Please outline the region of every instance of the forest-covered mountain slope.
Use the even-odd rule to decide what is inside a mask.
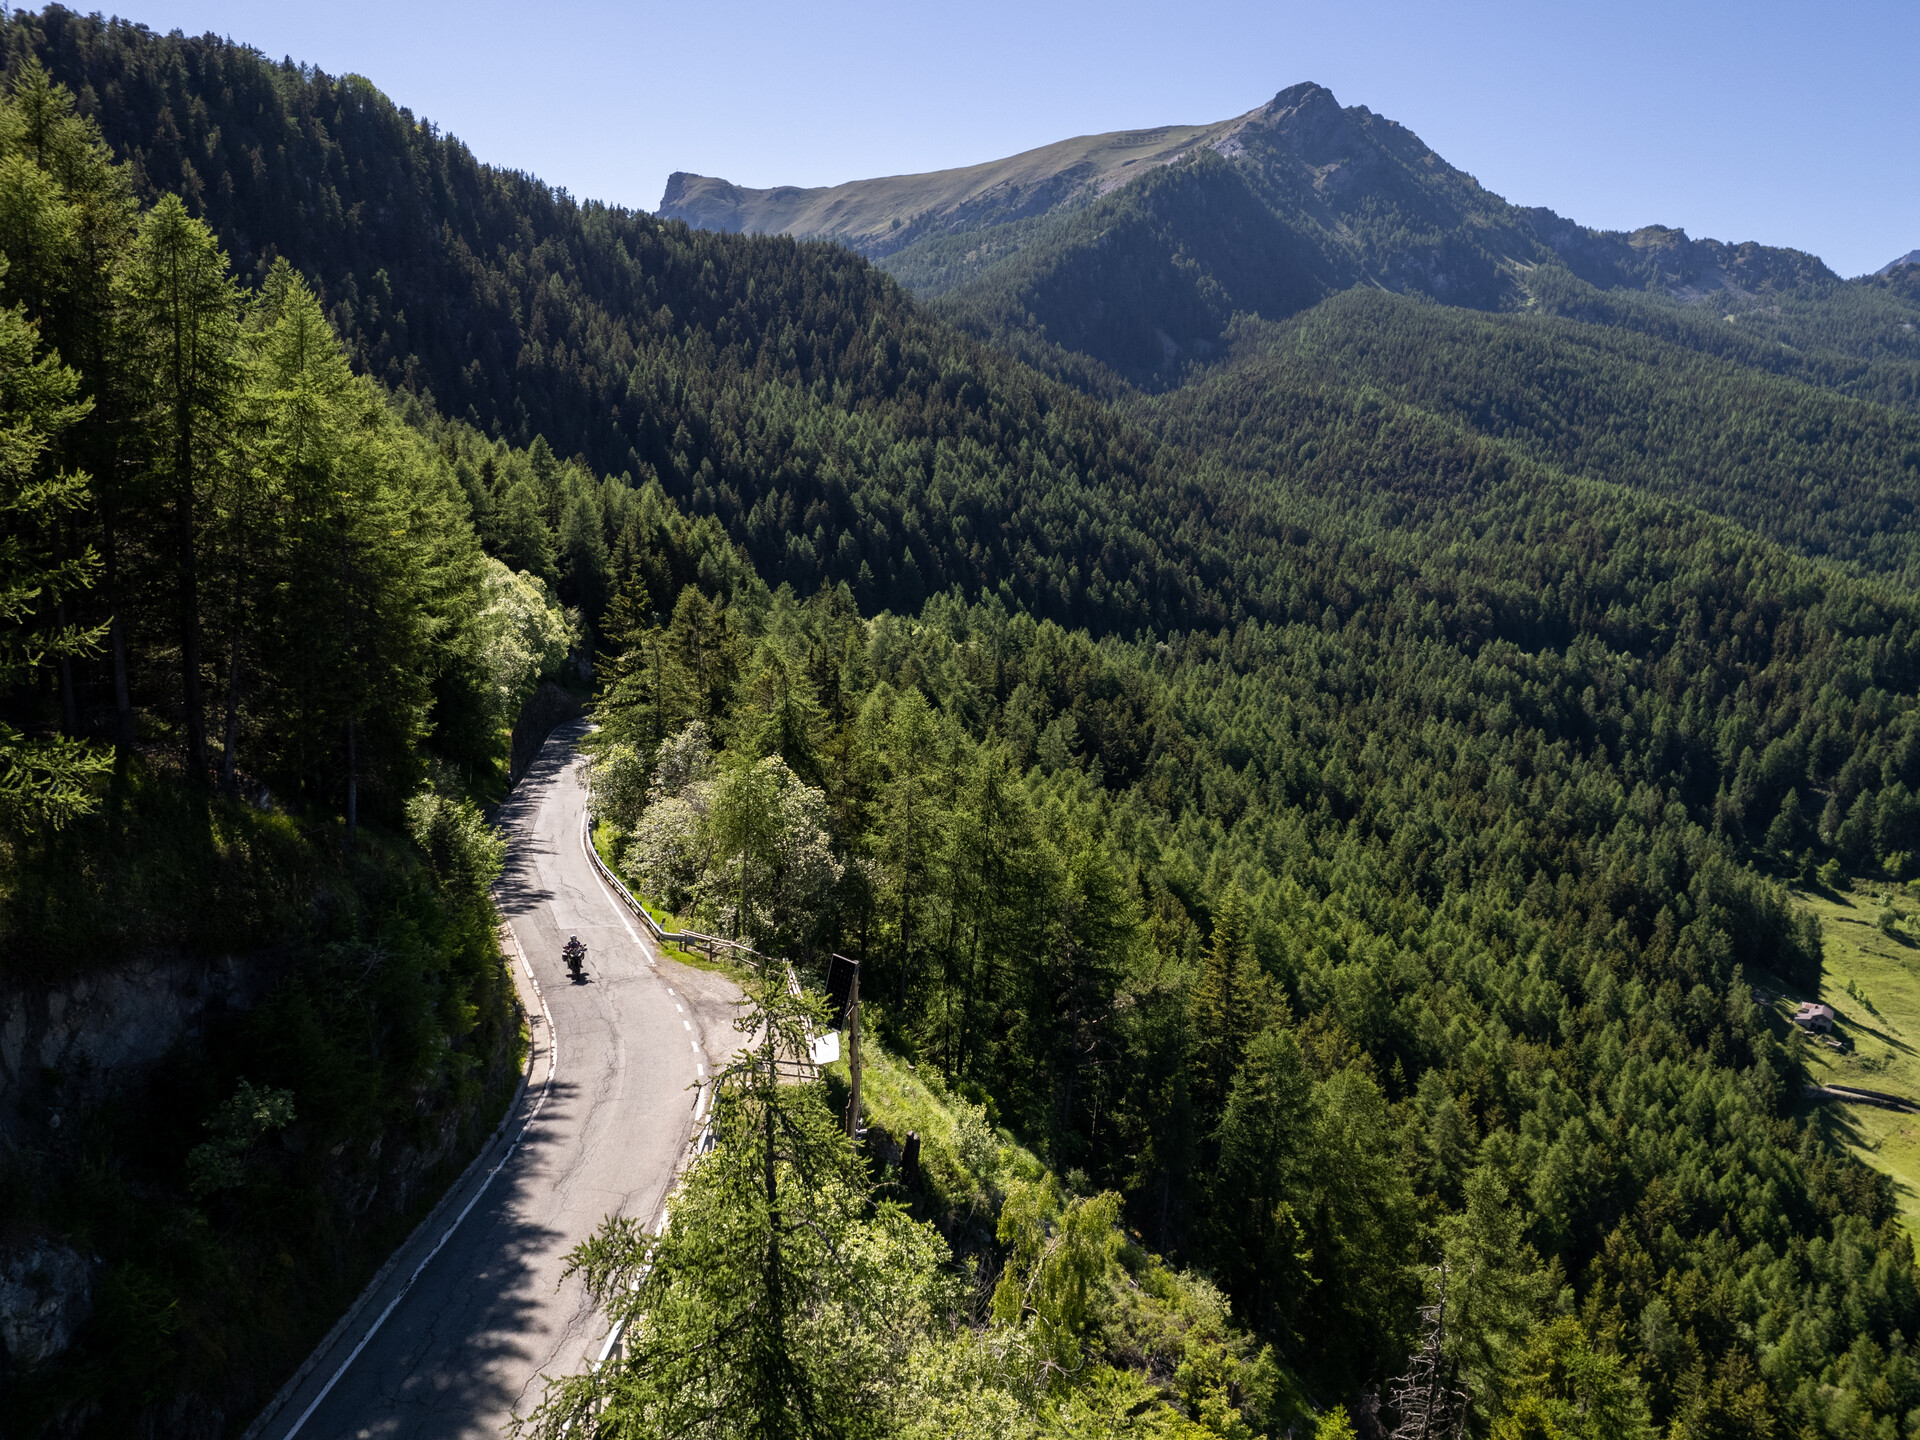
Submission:
[[[887,278],[841,247],[722,235],[572,200],[527,177],[483,167],[456,141],[424,127],[361,80],[281,67],[227,40],[170,37],[53,8],[4,21],[9,55],[39,57],[130,166],[137,191],[180,190],[250,277],[284,257],[316,285],[360,369],[493,436],[582,458],[593,471],[659,481],[695,515],[714,514],[770,580],[803,588],[844,580],[866,605],[912,608],[954,584],[1076,623],[1126,626],[1212,622],[1232,614],[1233,564],[1189,478],[1160,469],[1144,432],[923,312]]]
[[[358,81],[284,69],[225,41],[162,36],[53,9],[7,20],[11,51],[42,55],[150,186],[171,175],[247,268],[282,253],[313,278],[361,368],[492,434],[582,457],[591,471],[659,481],[694,514],[713,514],[763,574],[802,589],[845,580],[863,605],[909,609],[955,584],[1073,623],[1116,627],[1217,622],[1250,593],[1200,466],[1163,458],[1139,429],[933,318],[840,248],[701,232],[560,197],[527,177],[492,171]],[[948,303],[955,319],[1090,391],[1114,393],[1121,376],[1086,355],[1110,355],[1134,379],[1170,378],[1196,356],[1220,356],[1234,311],[1295,312],[1358,274],[1310,225],[1283,222],[1257,172],[1208,150],[1054,222],[1052,235]],[[1794,292],[1742,305],[1735,324],[1625,290],[1601,290],[1556,264],[1528,271],[1526,301],[1871,398],[1911,402],[1920,351],[1892,315],[1912,308],[1898,285],[1832,287],[1857,313]],[[1247,155],[1302,152],[1275,172],[1312,191],[1300,164],[1400,140],[1360,168],[1394,175],[1409,215],[1439,195],[1461,215],[1500,205],[1387,124],[1303,90],[1289,106],[1266,107],[1235,132]],[[1765,530],[1810,553],[1869,556],[1888,547],[1888,513],[1871,505],[1817,518],[1815,531]],[[1747,455],[1760,489],[1799,483],[1787,457]],[[1465,371],[1500,367],[1467,326],[1453,328]],[[1711,476],[1677,482],[1673,494],[1714,507]],[[310,196],[293,177],[326,177]]]
[[[252,1020],[193,1041],[153,1097],[35,1135],[0,1192],[7,1227],[111,1255],[110,1298],[63,1368],[38,1372],[19,1415],[120,1435],[190,1393],[192,1434],[233,1433],[241,1406],[351,1287],[377,1237],[330,1187],[411,1107],[478,1115],[477,1071],[511,1050],[484,889],[491,851],[460,790],[487,785],[514,701],[586,625],[596,645],[600,840],[647,898],[793,960],[815,981],[829,952],[862,958],[869,1022],[951,1117],[968,1215],[937,1237],[885,1202],[810,1090],[743,1084],[721,1108],[722,1146],[647,1282],[663,1336],[700,1335],[767,1286],[783,1195],[815,1209],[807,1286],[777,1295],[771,1345],[714,1380],[670,1346],[636,1345],[591,1405],[764,1405],[751,1363],[830,1398],[869,1384],[851,1434],[1172,1437],[1349,1436],[1342,1405],[1386,1420],[1447,1261],[1447,1340],[1432,1339],[1480,1437],[1897,1438],[1920,1405],[1920,1274],[1887,1183],[1806,1123],[1804,1038],[1752,1001],[1752,987],[1819,985],[1822,938],[1792,888],[1920,871],[1920,603],[1907,581],[1912,421],[1889,407],[1910,356],[1876,326],[1911,300],[1897,271],[1842,311],[1754,269],[1733,322],[1611,286],[1706,253],[1723,275],[1772,259],[1643,245],[1507,265],[1528,226],[1392,125],[1304,88],[1198,155],[1046,220],[1005,264],[1028,354],[1122,394],[1086,345],[1176,379],[1135,322],[1177,312],[1176,362],[1217,326],[1224,364],[1168,395],[1107,406],[955,327],[841,245],[708,232],[582,203],[486,166],[361,83],[55,9],[5,18],[11,97],[0,113],[0,400],[18,443],[0,460],[4,773],[51,777],[0,853],[4,957],[29,983],[88,953],[156,944],[283,953],[288,989]],[[1346,290],[1422,254],[1507,286],[1514,315]],[[746,1171],[747,1118],[785,1105],[833,1163],[796,1184],[797,1150]],[[855,1295],[814,1243],[845,1238],[877,1284]],[[30,61],[72,85],[122,170]],[[206,365],[184,371],[157,338],[187,325]],[[626,1286],[634,1237],[585,1258]],[[1236,290],[1290,316],[1236,323]]]
[[[1681,305],[1655,295],[1625,290],[1600,291],[1558,266],[1541,265],[1526,275],[1527,311],[1629,330],[1763,371],[1903,410],[1920,409],[1920,269],[1887,277],[1868,277],[1842,285],[1814,285],[1743,298],[1726,295],[1695,305]]]
[[[863,957],[872,1022],[926,1073],[999,1114],[1084,1196],[1110,1189],[1145,1240],[1212,1275],[1319,1405],[1399,1374],[1420,1333],[1404,1321],[1442,1254],[1499,1304],[1461,1300],[1454,1346],[1480,1422],[1490,1428],[1558,1373],[1519,1358],[1562,1313],[1578,1317],[1558,1345],[1619,1364],[1626,1396],[1682,1436],[1838,1431],[1906,1404],[1915,1379],[1893,1329],[1920,1321],[1919,1277],[1881,1181],[1806,1139],[1792,1105],[1797,1041],[1751,1006],[1747,986],[1818,971],[1819,935],[1773,876],[1910,868],[1915,840],[1913,690],[1920,677],[1914,601],[1819,568],[1692,511],[1549,473],[1459,428],[1378,402],[1328,407],[1295,461],[1305,480],[1255,494],[1289,535],[1271,603],[1288,621],[1135,641],[1074,634],[988,602],[863,619],[846,592],[775,598],[713,639],[715,595],[683,590],[670,623],[622,627],[599,706],[605,838],[635,885],[660,903],[815,966],[831,950]],[[1096,1285],[1081,1355],[1121,1363],[1139,1353],[1124,1303]],[[979,1416],[1018,1375],[995,1369],[964,1402],[917,1365],[903,1374],[908,1393]],[[752,795],[781,819],[755,838],[730,817]],[[1348,486],[1372,506],[1317,502]]]
[[[1920,416],[1869,403],[1637,331],[1534,313],[1489,314],[1370,291],[1352,291],[1280,324],[1245,323],[1238,330],[1234,359],[1140,410],[1142,414],[1232,414],[1231,426],[1192,441],[1202,453],[1226,458],[1250,428],[1284,436],[1304,425],[1296,398],[1315,391],[1386,398],[1506,443],[1564,470],[1696,505],[1796,550],[1913,585],[1920,572],[1912,517],[1920,500]]]

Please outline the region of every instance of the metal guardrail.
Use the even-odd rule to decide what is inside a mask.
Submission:
[[[705,949],[710,959],[717,959],[717,952],[722,948],[760,959],[772,959],[742,943],[698,932],[670,931],[661,926],[599,854],[592,838],[592,830],[596,817],[589,809],[585,814],[582,836],[583,848],[594,866],[626,907],[645,925],[650,935],[658,942]],[[839,1054],[837,1032],[828,1032],[834,1039],[830,1054],[823,1054],[815,1048],[823,1037],[810,1037],[810,1053],[805,1061],[779,1061],[783,1065],[792,1065],[800,1078],[811,1078],[822,1063],[837,1059]],[[791,961],[780,961],[786,968],[788,991],[797,998],[802,988]]]
[[[759,956],[759,952],[742,943],[698,932],[670,931],[659,924],[644,905],[634,896],[621,878],[604,862],[592,840],[593,815],[590,810],[586,815],[587,827],[585,850],[592,863],[626,906],[647,928],[651,936],[658,942],[706,950],[710,959],[717,959],[717,951],[723,949],[734,950],[746,955]]]

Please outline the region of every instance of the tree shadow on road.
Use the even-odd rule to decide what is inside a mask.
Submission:
[[[552,902],[552,893],[539,879],[537,857],[555,853],[555,846],[569,842],[568,836],[540,836],[533,832],[540,801],[550,783],[575,759],[574,743],[585,727],[577,723],[557,728],[521,780],[493,812],[493,826],[509,843],[504,869],[495,886],[495,899],[504,917],[510,920]]]
[[[580,1088],[555,1079],[542,1107],[477,1208],[420,1275],[413,1289],[302,1432],[320,1435],[376,1435],[408,1440],[505,1433],[508,1415],[537,1403],[541,1372],[571,1365],[594,1339],[595,1327],[583,1293],[556,1295],[555,1286],[574,1236],[531,1218],[548,1212],[556,1182],[568,1171]]]

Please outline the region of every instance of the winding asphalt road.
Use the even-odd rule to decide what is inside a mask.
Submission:
[[[321,1347],[305,1376],[258,1434],[280,1440],[432,1440],[503,1435],[512,1414],[529,1414],[542,1396],[541,1375],[577,1371],[599,1355],[608,1329],[576,1280],[559,1283],[566,1254],[613,1212],[655,1221],[695,1131],[701,1081],[732,1053],[735,987],[721,977],[664,959],[593,868],[583,848],[585,793],[577,723],[557,730],[497,816],[511,843],[498,898],[520,952],[512,961],[535,1036],[530,1080],[499,1140],[408,1245],[350,1323]],[[567,935],[577,933],[590,950],[582,981],[570,981],[559,953]]]

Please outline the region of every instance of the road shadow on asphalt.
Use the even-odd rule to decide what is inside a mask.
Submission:
[[[574,743],[585,727],[577,722],[556,729],[520,781],[493,812],[493,825],[509,845],[501,876],[495,886],[495,898],[503,915],[510,919],[534,910],[552,901],[552,892],[539,879],[536,857],[555,853],[556,845],[572,842],[572,836],[542,837],[532,833],[544,788],[575,759]]]
[[[570,1369],[591,1336],[554,1304],[554,1288],[565,1261],[566,1232],[527,1217],[544,1213],[556,1182],[567,1171],[566,1139],[572,1132],[579,1087],[555,1079],[538,1116],[525,1130],[513,1158],[496,1177],[483,1203],[437,1255],[368,1353],[354,1365],[301,1433],[305,1437],[381,1436],[391,1440],[443,1440],[504,1432],[508,1414],[531,1411],[542,1394],[541,1372]]]

